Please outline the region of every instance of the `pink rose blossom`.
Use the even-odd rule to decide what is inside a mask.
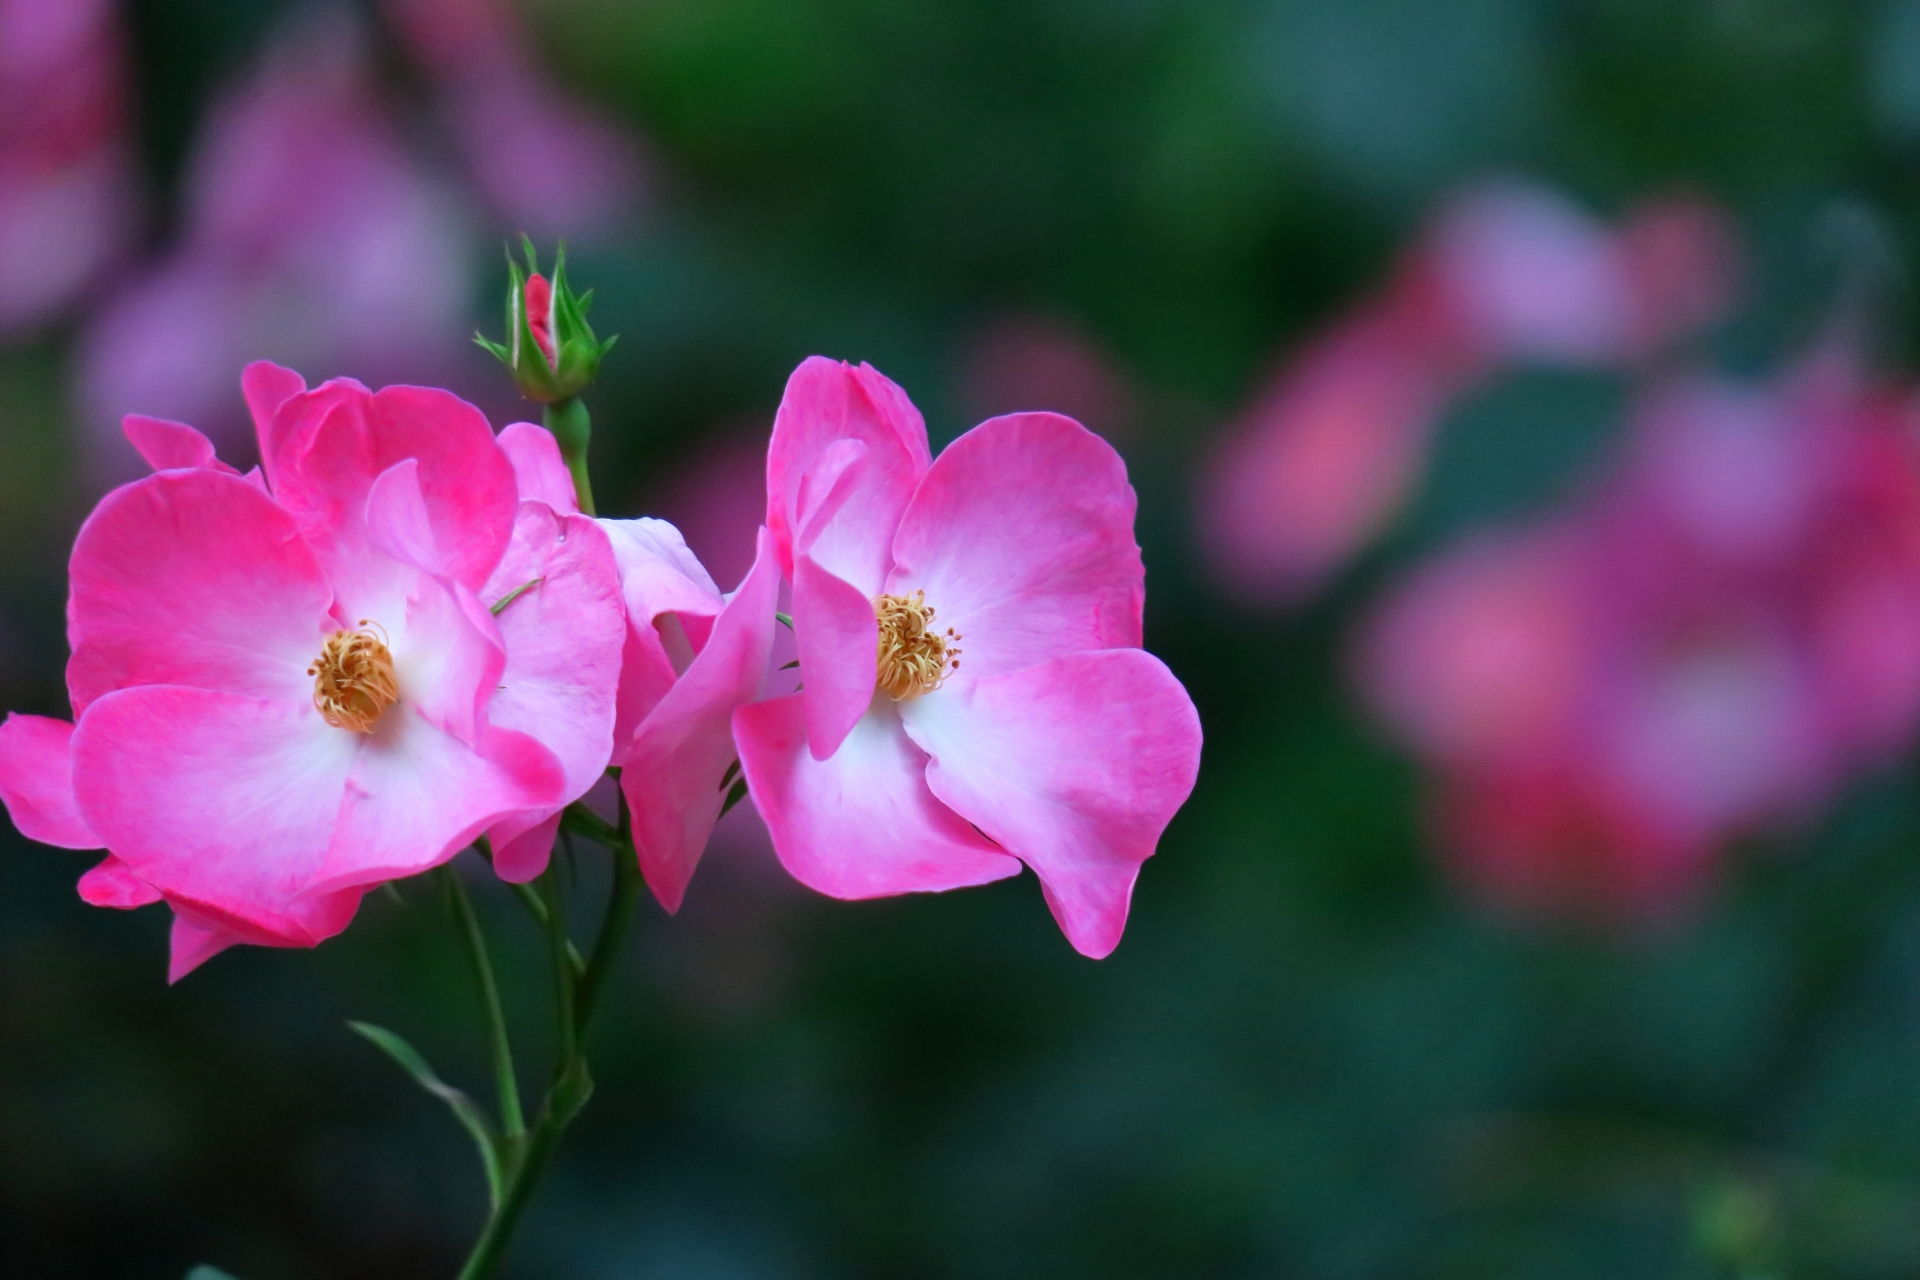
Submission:
[[[434,867],[490,828],[510,844],[597,780],[610,752],[623,627],[617,564],[598,524],[519,495],[514,464],[479,412],[444,391],[396,385],[374,393],[347,379],[308,390],[296,373],[262,362],[243,381],[264,466],[243,477],[218,461],[204,436],[184,425],[132,417],[126,432],[157,472],[108,494],[79,533],[71,563],[69,684],[75,725],[14,715],[0,731],[0,794],[24,832],[51,843],[111,851],[80,887],[88,901],[116,907],[163,899],[175,910],[173,978],[233,942],[309,947],[344,929],[367,887]]]
[[[1071,419],[1043,412],[989,419],[932,460],[923,421],[902,390],[873,370],[812,358],[795,370],[777,415],[768,460],[768,525],[772,552],[789,578],[803,692],[742,706],[732,718],[746,778],[784,866],[806,885],[839,898],[859,898],[978,885],[1032,866],[1061,929],[1082,954],[1104,957],[1120,941],[1135,876],[1196,779],[1201,733],[1186,692],[1162,663],[1139,648],[1144,574],[1132,531],[1135,500],[1117,453]]]

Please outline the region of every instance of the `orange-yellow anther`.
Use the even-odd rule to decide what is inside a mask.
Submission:
[[[384,711],[400,699],[392,656],[383,631],[363,620],[356,631],[338,630],[329,637],[316,661],[307,670],[315,678],[313,703],[330,726],[370,734]]]
[[[925,604],[923,591],[915,591],[912,596],[882,595],[873,602],[879,629],[876,686],[896,702],[908,700],[940,687],[949,671],[958,667],[961,651],[955,644],[961,637],[949,627],[944,633],[934,630],[935,609]]]

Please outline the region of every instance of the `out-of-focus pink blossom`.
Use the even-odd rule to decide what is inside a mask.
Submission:
[[[137,473],[138,460],[117,437],[117,423],[134,410],[200,423],[225,451],[245,456],[246,419],[231,388],[231,369],[254,358],[270,358],[296,367],[341,369],[367,381],[450,382],[467,323],[468,263],[475,243],[450,191],[410,157],[374,95],[358,40],[351,28],[317,23],[298,30],[211,113],[189,166],[183,236],[173,253],[149,267],[99,312],[83,338],[76,385],[101,480],[121,480]]]
[[[1120,458],[1103,440],[1056,413],[1021,413],[988,420],[931,458],[924,423],[902,390],[866,365],[856,368],[814,357],[789,379],[768,452],[768,528],[779,565],[793,583],[793,621],[804,691],[741,706],[732,719],[744,774],[782,862],[802,883],[836,897],[859,898],[978,885],[1033,867],[1060,928],[1081,953],[1101,958],[1120,942],[1137,873],[1195,781],[1201,729],[1187,693],[1162,663],[1139,648],[1144,574],[1132,531],[1135,501]]]
[[[1424,466],[1428,433],[1461,378],[1428,357],[1400,315],[1370,311],[1349,320],[1318,341],[1271,385],[1206,463],[1198,502],[1203,536],[1217,574],[1245,599],[1261,604],[1296,599],[1316,588],[1357,549],[1372,540],[1399,509]]]
[[[217,459],[208,439],[184,424],[131,417],[126,432],[156,473],[108,494],[84,526],[73,549],[68,679],[76,723],[15,716],[0,728],[0,794],[23,831],[49,843],[110,851],[80,885],[88,902],[126,908],[164,899],[175,911],[173,978],[234,942],[309,947],[345,929],[367,887],[437,866],[486,830],[509,841],[588,789],[611,753],[624,626],[618,566],[597,523],[520,496],[517,469],[478,411],[442,390],[393,386],[376,393],[345,379],[308,390],[292,371],[262,363],[246,370],[245,397],[256,418],[263,467],[243,476]]]
[[[630,133],[564,94],[536,64],[518,18],[502,0],[386,0],[383,8],[402,40],[437,89],[441,117],[453,135],[470,176],[505,224],[538,237],[589,237],[634,211],[641,199],[643,166],[639,145]]]
[[[1246,601],[1271,604],[1292,602],[1312,592],[1395,518],[1424,470],[1430,436],[1451,403],[1494,373],[1517,362],[1584,369],[1627,365],[1718,317],[1732,296],[1735,264],[1731,236],[1712,207],[1690,199],[1654,202],[1635,211],[1621,230],[1612,232],[1551,191],[1512,179],[1470,187],[1445,204],[1376,295],[1361,302],[1282,367],[1224,438],[1202,476],[1198,505],[1202,536],[1219,577]]]
[[[118,16],[109,0],[0,0],[0,337],[30,329],[56,316],[89,287],[125,250],[135,229],[139,199],[124,121],[125,71]]]
[[[1495,899],[1529,908],[1643,915],[1673,910],[1705,883],[1729,841],[1806,820],[1850,774],[1887,761],[1920,731],[1920,418],[1909,395],[1865,384],[1850,361],[1828,351],[1762,388],[1691,376],[1656,388],[1636,409],[1621,464],[1575,507],[1534,529],[1462,545],[1420,570],[1385,600],[1360,638],[1358,677],[1371,705],[1436,773],[1438,836],[1462,876]]]

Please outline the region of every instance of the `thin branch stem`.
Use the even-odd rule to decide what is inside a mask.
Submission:
[[[503,1134],[511,1141],[526,1133],[514,1066],[509,1034],[497,985],[480,923],[460,878],[450,865],[443,865],[437,873],[445,886],[480,990],[494,1067]]]
[[[577,1054],[574,1011],[575,990],[567,954],[569,942],[565,919],[562,887],[557,865],[551,864],[540,878],[541,894],[548,912],[547,929],[553,969],[556,1027],[556,1078],[562,1074]]]
[[[578,981],[577,996],[578,1033],[583,1037],[595,1011],[598,999],[620,949],[640,895],[642,884],[636,852],[631,839],[631,820],[623,794],[620,801],[617,843],[609,846],[612,859],[613,882],[590,963]]]
[[[526,883],[508,885],[510,889],[526,908],[543,931],[548,928],[549,917],[546,903],[537,891]],[[567,943],[568,962],[574,976],[577,980],[585,972],[586,962],[570,939]]]

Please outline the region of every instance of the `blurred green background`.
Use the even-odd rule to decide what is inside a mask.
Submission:
[[[1908,769],[1861,781],[1804,842],[1743,852],[1693,919],[1648,934],[1607,935],[1493,919],[1455,892],[1422,848],[1419,777],[1356,710],[1342,658],[1356,608],[1436,538],[1552,503],[1605,446],[1605,380],[1541,375],[1506,382],[1457,411],[1420,496],[1391,539],[1303,613],[1257,614],[1210,586],[1191,542],[1191,473],[1201,451],[1288,345],[1371,285],[1442,192],[1492,168],[1533,173],[1609,215],[1646,192],[1690,187],[1725,202],[1752,243],[1751,307],[1721,341],[1733,368],[1770,363],[1810,332],[1836,275],[1835,219],[1879,253],[1883,355],[1898,363],[1914,334],[1905,270],[1920,242],[1920,4],[1792,0],[1347,0],[532,0],[522,8],[549,72],[647,139],[653,194],[643,215],[574,255],[599,330],[622,335],[593,399],[602,507],[635,515],[710,441],[765,430],[787,372],[810,352],[873,361],[926,409],[937,447],[981,415],[968,362],[1007,315],[1072,329],[1121,372],[1129,406],[1113,437],[1138,485],[1149,586],[1146,639],[1193,691],[1209,739],[1198,790],[1143,873],[1125,943],[1104,963],[1074,955],[1027,878],[943,897],[837,904],[788,885],[747,837],[715,851],[677,919],[649,905],[592,1052],[599,1089],[529,1220],[512,1275],[739,1280],[792,1277],[1890,1277],[1920,1275],[1920,811]],[[23,1277],[177,1277],[202,1260],[249,1279],[450,1275],[479,1222],[484,1192],[463,1133],[342,1023],[360,1017],[405,1031],[457,1083],[485,1083],[471,991],[452,931],[429,891],[371,898],[352,930],[314,952],[236,951],[167,989],[164,912],[97,912],[73,895],[84,858],[31,845],[0,830],[0,1272]],[[0,353],[0,704],[62,716],[64,550],[91,499],[69,401],[74,322]],[[127,6],[136,139],[158,247],[175,231],[182,167],[208,105],[297,7],[254,0],[135,0]],[[538,939],[501,894],[486,895],[530,1046],[545,1026]],[[502,273],[491,250],[473,256],[474,322],[493,330]],[[495,375],[455,334],[447,349],[478,384]],[[403,105],[419,87],[389,58],[386,90]]]

